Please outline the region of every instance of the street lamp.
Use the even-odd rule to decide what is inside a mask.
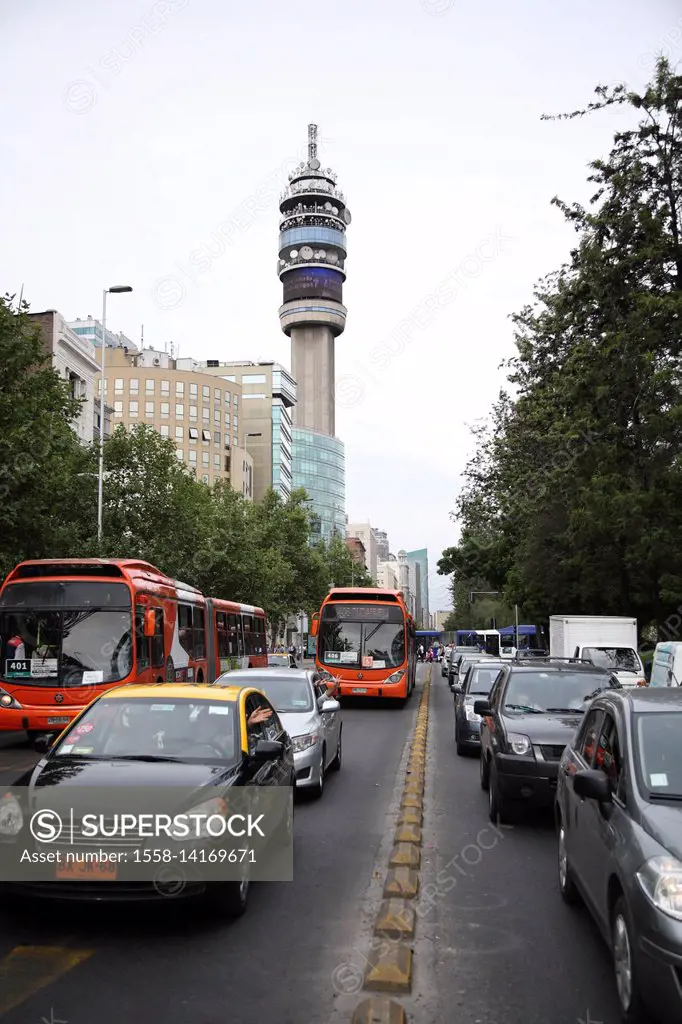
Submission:
[[[105,376],[106,324],[106,309],[107,295],[133,292],[132,286],[117,285],[103,290],[102,323],[101,368],[100,401],[100,429],[99,436],[100,444],[98,482],[98,541],[101,545],[103,537],[103,490],[104,468],[104,432]]]

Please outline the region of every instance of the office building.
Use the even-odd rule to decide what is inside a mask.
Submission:
[[[114,426],[124,424],[127,428],[143,422],[153,426],[161,435],[174,441],[178,458],[202,481],[211,485],[219,481],[226,481],[247,499],[253,499],[253,460],[244,447],[244,427],[241,418],[241,388],[236,382],[217,380],[208,374],[176,368],[176,362],[167,353],[151,349],[140,350],[127,345],[107,349],[105,364],[105,402],[114,408]]]
[[[102,346],[103,333],[102,322],[88,315],[85,319],[77,319],[68,323],[69,328],[78,336],[91,343],[96,349]],[[132,350],[138,347],[134,342],[121,332],[117,334],[106,328],[106,344],[107,348],[127,347]]]
[[[317,152],[317,125],[308,125],[308,159],[289,175],[289,185],[281,197],[278,274],[283,286],[283,303],[279,310],[281,330],[291,339],[291,373],[298,387],[297,402],[293,414],[293,486],[308,490],[316,526],[315,535],[328,540],[332,535],[345,535],[345,457],[343,443],[335,437],[335,340],[345,328],[347,310],[343,304],[343,284],[345,280],[346,229],[352,220],[342,193],[338,188],[336,176],[330,168],[322,168]]]
[[[430,622],[428,584],[428,549],[418,549],[420,550],[406,552],[407,565],[412,569],[416,569],[414,578],[415,586],[416,610],[416,618],[422,623],[427,624]],[[425,624],[424,628],[430,628]]]
[[[357,538],[361,541],[365,549],[366,557],[365,566],[370,576],[375,580],[377,579],[377,567],[379,559],[378,542],[377,538],[380,532],[373,528],[369,522],[363,523],[351,523],[347,522],[346,529],[346,536]],[[386,551],[385,556],[380,560],[384,561],[388,560],[388,542],[386,542]]]
[[[292,413],[296,406],[297,394],[296,382],[284,367],[274,362],[221,362],[214,360],[199,362],[189,359],[176,359],[177,367],[217,377],[237,385],[241,388],[242,418],[244,445],[253,459],[254,485],[254,500],[261,501],[271,487],[286,501],[292,490],[292,462],[293,454]]]
[[[46,351],[51,354],[54,368],[68,383],[72,397],[82,401],[81,411],[77,419],[73,421],[72,427],[83,444],[92,443],[95,431],[95,397],[98,366],[95,348],[89,340],[76,334],[58,311],[49,310],[41,312],[27,314],[30,323],[38,327]]]

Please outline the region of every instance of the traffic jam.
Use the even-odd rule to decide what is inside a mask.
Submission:
[[[679,681],[682,642],[658,643],[648,672],[637,650],[637,622],[624,618],[554,616],[550,619],[549,650],[540,647],[535,626],[511,627],[504,631],[459,631],[458,642],[439,651],[441,671],[454,697],[454,737],[457,756],[479,758],[481,787],[487,799],[490,822],[522,828],[538,814],[552,815],[556,826],[557,898],[590,914],[612,954],[614,982],[623,1022],[657,1020],[664,1024],[682,1021],[682,692]]]

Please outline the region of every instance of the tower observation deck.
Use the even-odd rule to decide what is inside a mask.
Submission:
[[[289,175],[289,186],[281,196],[278,274],[283,284],[283,303],[279,310],[281,328],[291,339],[291,372],[298,385],[298,398],[293,417],[294,425],[334,437],[335,432],[335,339],[345,328],[347,311],[343,303],[343,284],[345,280],[346,230],[352,219],[343,194],[338,188],[336,176],[330,168],[323,168],[317,154],[317,126],[311,123],[308,127],[308,160]]]

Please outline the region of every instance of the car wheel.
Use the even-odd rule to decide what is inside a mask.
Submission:
[[[316,797],[321,798],[324,792],[325,778],[326,747],[325,749],[324,746],[320,757],[319,768],[319,781],[317,786],[315,789],[315,793]]]
[[[651,1019],[644,1008],[640,995],[634,955],[633,929],[630,914],[625,900],[622,896],[617,899],[613,912],[612,923],[612,948],[617,992],[623,1024],[645,1024]]]
[[[489,817],[491,822],[505,824],[511,822],[511,814],[509,801],[504,799],[500,793],[497,775],[497,770],[493,761],[489,769],[490,774],[489,783]]]
[[[489,774],[489,765],[485,754],[483,750],[481,750],[480,759],[480,782],[481,788],[486,792],[489,788],[490,781]]]
[[[566,837],[564,823],[560,820],[558,826],[558,865],[559,887],[561,896],[565,903],[569,905],[576,905],[580,900],[579,894],[573,879],[568,859],[566,847]]]
[[[337,750],[336,754],[331,764],[331,769],[334,771],[339,771],[342,765],[342,729],[340,729]]]
[[[250,889],[250,881],[245,878],[238,882],[220,883],[209,887],[207,894],[207,899],[212,912],[222,917],[235,918],[241,917],[245,912],[247,908]]]

